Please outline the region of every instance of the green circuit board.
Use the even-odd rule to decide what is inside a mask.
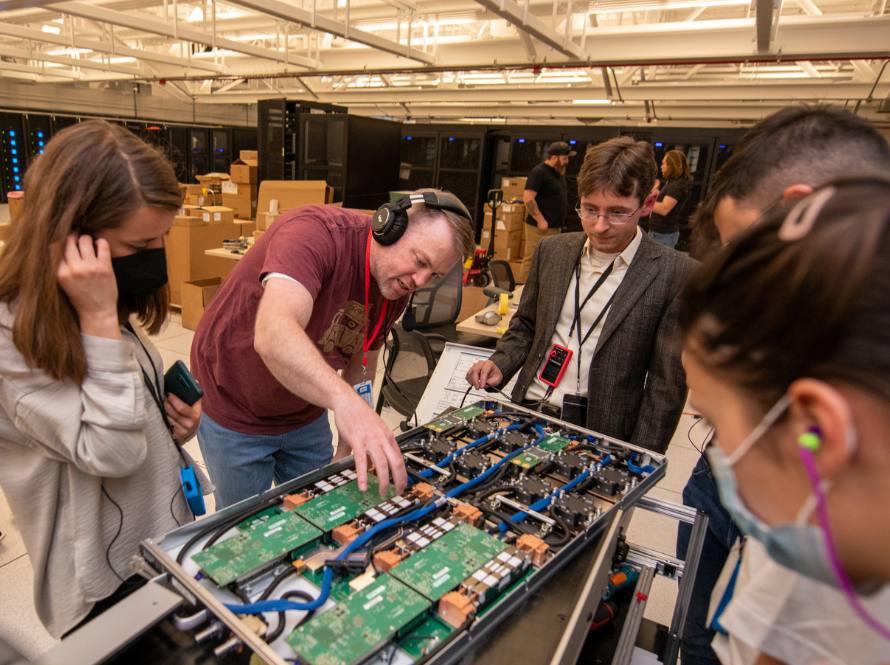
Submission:
[[[560,436],[555,434],[550,434],[537,446],[526,451],[513,459],[512,463],[526,469],[531,469],[550,458],[553,454],[557,453],[572,443],[572,440]]]
[[[430,430],[436,432],[442,432],[469,421],[484,413],[484,409],[481,406],[471,405],[450,413],[430,423],[426,427]]]
[[[383,574],[374,583],[362,590],[354,593],[346,600],[312,618],[293,632],[287,639],[298,655],[300,662],[310,665],[344,665],[362,662],[393,639],[422,620],[431,606],[430,601],[387,574]]]
[[[276,507],[266,510],[238,525],[238,534],[215,544],[206,550],[195,554],[192,558],[202,571],[219,585],[224,586],[259,569],[292,551],[322,536],[323,532],[292,512],[285,512]]]
[[[433,602],[437,601],[507,547],[503,542],[470,525],[460,524],[459,526],[397,565],[389,573]]]
[[[358,487],[357,480],[353,480],[317,497],[298,507],[293,511],[309,522],[323,531],[328,532],[340,525],[350,521],[367,510],[379,504],[386,499],[379,496],[378,482],[376,476],[368,475],[368,491],[362,492]],[[387,493],[387,498],[393,496],[393,492],[391,488]]]

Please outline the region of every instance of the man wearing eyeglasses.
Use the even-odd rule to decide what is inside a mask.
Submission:
[[[664,453],[681,415],[687,389],[679,355],[676,297],[695,261],[650,239],[638,229],[639,219],[650,214],[657,194],[652,191],[657,169],[651,144],[620,136],[588,150],[578,178],[579,212],[584,233],[566,233],[540,241],[517,313],[490,359],[474,364],[466,378],[476,388],[502,385],[519,372],[512,400],[622,440]]]

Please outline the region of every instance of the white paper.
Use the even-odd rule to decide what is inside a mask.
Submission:
[[[466,374],[475,362],[488,359],[494,350],[452,343],[445,343],[444,349],[417,408],[417,422],[424,423],[432,421],[447,408],[459,406],[469,385],[466,379]],[[466,397],[464,404],[470,404],[481,399],[497,399],[505,402],[507,398],[499,393],[493,393],[473,389]],[[515,375],[508,385],[500,390],[507,394],[511,394],[516,379]]]

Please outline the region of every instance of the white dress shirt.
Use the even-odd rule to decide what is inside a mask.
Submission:
[[[609,276],[581,310],[581,334],[582,340],[594,322],[615,294],[623,279],[642,241],[642,231],[638,228],[635,237],[620,254],[610,254],[598,251],[591,246],[589,239],[585,242],[579,262],[580,268],[579,305],[583,302],[592,287],[614,260],[614,266]],[[565,394],[587,394],[588,373],[607,314],[601,317],[595,328],[579,350],[578,329],[570,330],[575,316],[575,277],[573,272],[564,300],[560,315],[550,344],[558,344],[572,350],[573,354],[559,384],[553,391],[547,402],[561,407]],[[549,355],[549,348],[544,359],[526,393],[525,399],[537,401],[543,399],[549,386],[541,381],[539,377]]]

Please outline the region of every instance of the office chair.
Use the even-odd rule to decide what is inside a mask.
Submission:
[[[510,265],[507,261],[499,260],[491,260],[489,263],[489,271],[491,275],[493,285],[498,288],[512,292],[516,287],[516,282]]]
[[[408,331],[417,330],[430,337],[430,344],[437,360],[443,349],[445,341],[477,346],[492,347],[496,340],[485,336],[462,333],[456,330],[456,323],[461,307],[462,277],[462,266],[458,264],[436,284],[416,290],[403,319],[403,328]]]
[[[436,365],[436,359],[430,344],[430,337],[418,331],[406,331],[400,324],[396,324],[392,329],[385,345],[384,375],[376,407],[377,414],[381,413],[384,405],[389,405],[406,419],[399,423],[403,432],[411,428],[410,421],[424,392]]]

